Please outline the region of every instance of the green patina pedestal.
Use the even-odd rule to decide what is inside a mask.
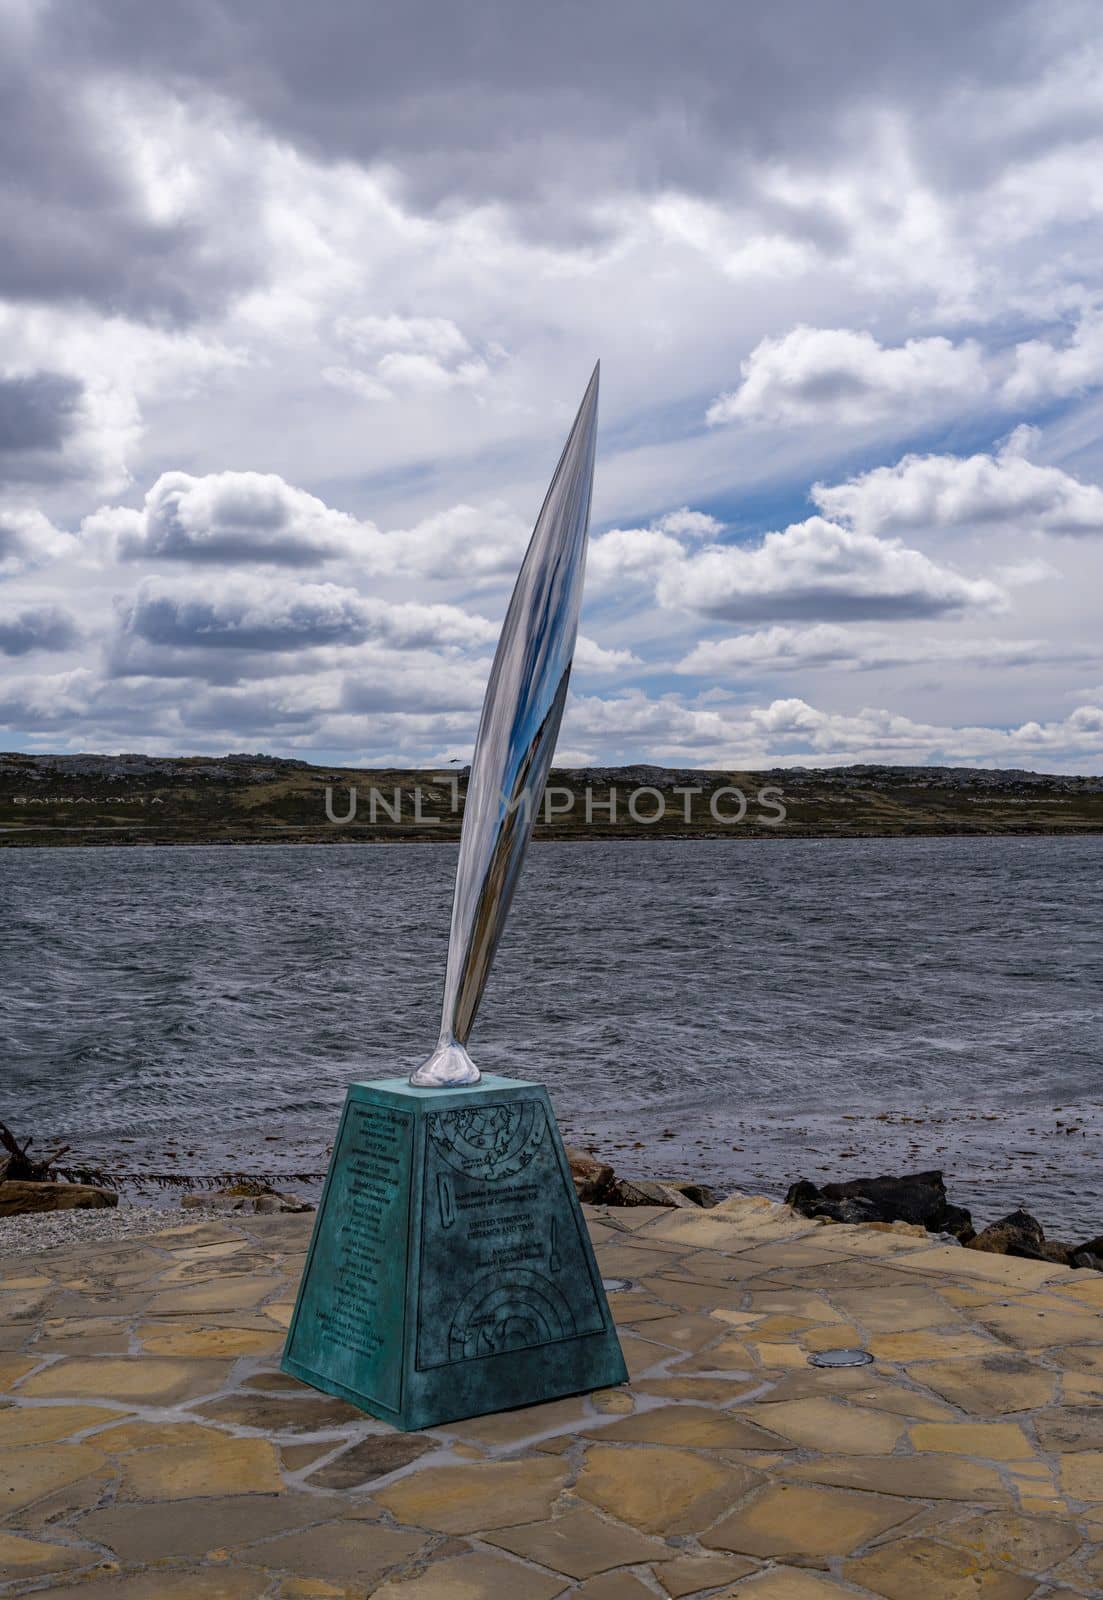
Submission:
[[[402,1078],[350,1085],[283,1358],[283,1370],[406,1431],[624,1382],[626,1370],[548,1095],[541,1085],[486,1074],[476,1085],[453,1089],[418,1089]]]

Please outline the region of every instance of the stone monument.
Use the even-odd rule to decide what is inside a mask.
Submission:
[[[283,1358],[283,1370],[406,1430],[624,1382],[627,1372],[546,1090],[535,1081],[480,1074],[466,1047],[540,804],[565,703],[581,601],[596,440],[598,373],[595,368],[544,502],[507,611],[485,697],[465,803],[438,1045],[411,1076],[350,1085]]]

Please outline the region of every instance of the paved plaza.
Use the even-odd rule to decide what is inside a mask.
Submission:
[[[717,1209],[585,1209],[620,1331],[631,1386],[404,1435],[279,1373],[279,1357],[312,1224],[311,1216],[237,1217],[108,1245],[87,1245],[0,1260],[0,1595],[45,1594],[60,1600],[294,1600],[375,1595],[381,1600],[684,1600],[711,1595],[737,1600],[1054,1600],[1103,1592],[1103,1275],[941,1245],[909,1229],[818,1225],[764,1200],[735,1197]],[[811,1353],[844,1346],[866,1347],[874,1364],[835,1372],[808,1365]]]

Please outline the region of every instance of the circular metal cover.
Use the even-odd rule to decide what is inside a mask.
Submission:
[[[872,1363],[873,1359],[872,1355],[863,1349],[852,1347],[832,1349],[817,1353],[809,1357],[810,1364],[824,1368],[842,1368],[859,1366]]]

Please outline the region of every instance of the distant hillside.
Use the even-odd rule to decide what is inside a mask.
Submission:
[[[0,845],[168,844],[448,840],[458,837],[468,772],[328,768],[259,754],[233,754],[218,758],[0,754]],[[788,768],[749,772],[675,769],[645,766],[553,770],[536,825],[536,837],[820,837],[964,834],[1078,834],[1103,831],[1103,778],[945,767],[856,766],[828,769]]]

